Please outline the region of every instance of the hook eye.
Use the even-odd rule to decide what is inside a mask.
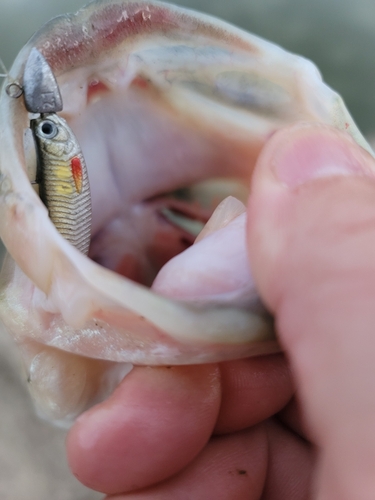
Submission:
[[[50,120],[44,120],[39,124],[38,129],[38,134],[42,137],[46,139],[52,139],[56,136],[58,132],[58,128],[56,124]]]
[[[18,82],[14,82],[9,84],[8,84],[5,89],[6,92],[9,97],[17,99],[18,98],[23,94],[23,89],[19,83]]]

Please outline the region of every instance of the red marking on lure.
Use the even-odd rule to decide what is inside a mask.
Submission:
[[[82,189],[83,178],[83,174],[81,161],[79,157],[74,157],[71,161],[71,169],[76,189],[78,193],[81,193]]]

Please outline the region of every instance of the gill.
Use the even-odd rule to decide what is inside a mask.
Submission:
[[[30,126],[27,132],[32,136],[36,154],[36,173],[30,181],[38,186],[39,195],[48,210],[49,216],[60,234],[81,252],[88,253],[91,236],[91,221],[92,217],[90,188],[86,164],[79,143],[72,130],[64,119],[56,113],[63,111],[63,103],[58,84],[51,68],[45,58],[37,49],[32,48],[24,69],[22,86],[17,82],[10,82],[5,89],[8,96],[12,98],[18,98],[23,95],[26,109],[30,114]],[[2,62],[0,67],[6,72],[0,75],[4,77],[9,76]]]

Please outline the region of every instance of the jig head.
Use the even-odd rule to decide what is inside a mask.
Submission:
[[[23,86],[25,106],[30,113],[46,114],[44,113],[56,113],[63,110],[63,104],[59,88],[55,77],[48,63],[41,53],[34,47],[30,53],[25,66],[23,80]]]
[[[91,235],[91,221],[92,217],[90,189],[86,164],[79,144],[73,132],[64,119],[56,113],[64,108],[59,88],[55,77],[47,61],[37,49],[33,48],[26,63],[23,78],[23,91],[25,106],[29,113],[41,115],[30,120],[30,128],[36,145],[37,161],[36,183],[39,187],[39,195],[47,208],[51,219],[59,232],[72,244],[83,253],[88,253]]]

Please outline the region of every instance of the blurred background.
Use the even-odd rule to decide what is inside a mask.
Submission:
[[[351,113],[364,133],[369,136],[375,135],[375,100],[373,96],[375,76],[375,60],[373,53],[375,42],[375,0],[285,0],[188,0],[175,0],[174,3],[212,14],[279,44],[289,50],[303,55],[313,60],[319,67],[326,81],[343,96]],[[83,488],[69,473],[64,454],[65,432],[53,428],[35,416],[23,382],[20,378],[19,361],[10,339],[3,333],[0,337],[0,499],[5,500],[94,500],[103,496]],[[32,34],[45,22],[58,14],[75,11],[87,2],[75,0],[0,0],[0,56],[8,68],[20,49]],[[0,260],[3,251],[0,245]]]

